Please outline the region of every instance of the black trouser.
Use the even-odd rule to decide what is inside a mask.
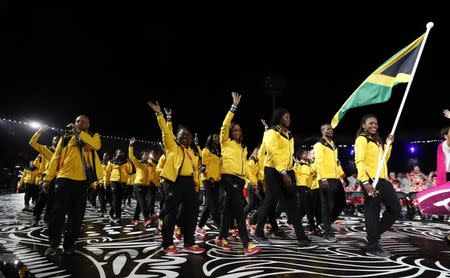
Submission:
[[[249,186],[249,201],[245,207],[244,210],[244,214],[245,218],[247,218],[249,213],[255,208],[256,208],[260,205],[260,201],[256,195],[252,186]]]
[[[89,201],[93,207],[96,207],[96,203],[97,193],[98,193],[97,188],[95,188],[89,187],[88,191],[88,195]]]
[[[206,180],[203,181],[205,197],[205,203],[200,220],[198,224],[199,227],[202,228],[204,227],[210,214],[211,214],[213,220],[216,226],[220,228],[221,222],[221,218],[219,209],[220,203],[219,205],[220,191],[220,186],[221,186],[219,182]]]
[[[150,186],[136,185],[134,185],[134,191],[136,198],[137,201],[135,210],[133,220],[139,220],[139,214],[142,212],[145,221],[149,219],[149,214],[147,198]]]
[[[110,185],[112,194],[112,204],[110,209],[109,214],[112,218],[120,219],[122,210],[121,208],[123,195],[124,193],[124,186],[126,186],[122,183],[113,181]]]
[[[270,211],[278,200],[282,207],[286,211],[289,223],[293,225],[298,240],[302,240],[307,238],[305,234],[297,213],[297,198],[295,180],[295,175],[293,171],[287,171],[294,184],[289,185],[285,185],[279,172],[275,168],[269,167],[265,167],[264,170],[266,185],[265,197],[258,220],[256,234],[259,237],[264,236],[263,228]]]
[[[367,233],[368,249],[375,248],[379,240],[382,233],[383,233],[393,225],[400,215],[401,207],[396,192],[391,184],[384,179],[380,179],[376,188],[377,196],[371,197],[367,195],[364,186],[360,185],[365,197],[364,207],[365,211],[365,224]],[[386,208],[383,214],[381,220],[379,216],[380,215],[381,203],[385,204]]]
[[[324,228],[324,236],[332,235],[333,233],[331,228],[331,224],[337,219],[345,207],[346,205],[345,193],[341,181],[338,179],[327,179],[328,183],[328,189],[323,188],[322,181],[319,181],[319,189],[321,202],[322,216]]]
[[[133,187],[132,185],[128,185],[124,183],[123,186],[123,193],[122,197],[123,205],[124,207],[126,203],[127,202],[129,207],[131,204],[131,199],[133,191]],[[128,203],[127,201],[128,200]]]
[[[111,207],[112,205],[112,198],[113,200],[111,186],[108,185],[107,187],[105,184],[105,199],[106,203],[110,205]]]
[[[106,192],[104,184],[99,184],[98,188],[98,196],[100,207],[100,211],[103,213],[107,212],[106,211]]]
[[[311,231],[314,231],[316,228],[314,220],[314,217],[312,209],[312,204],[311,191],[309,187],[305,186],[297,186],[298,200],[298,212],[299,218],[301,223],[304,216],[307,215],[307,218],[309,223],[309,227]]]
[[[147,194],[147,203],[146,203],[149,214],[149,215],[153,216],[155,213],[155,207],[157,191],[157,187],[152,183],[149,187]]]
[[[46,221],[47,223],[50,218],[54,193],[54,183],[52,182],[49,187],[47,193],[45,193],[42,189],[40,190],[37,202],[33,212],[33,216],[36,221],[39,221],[41,217],[42,212],[45,206],[46,209],[44,217],[45,223]]]
[[[159,213],[158,218],[162,220],[164,217],[165,212],[164,209],[164,202],[165,198],[163,182],[162,182],[158,188],[159,192],[159,197],[160,197],[159,201],[160,205],[160,209]]]
[[[164,209],[164,214],[162,230],[163,242],[162,244],[164,249],[168,248],[169,246],[173,245],[173,235],[175,223],[177,219],[178,212],[180,205],[183,205],[182,219],[180,219],[181,228],[184,234],[184,246],[187,247],[194,245],[194,234],[197,216],[195,213],[197,205],[197,200],[193,178],[192,176],[178,176],[175,183],[169,181],[163,182],[165,196]]]
[[[322,214],[321,203],[320,192],[319,188],[317,188],[311,190],[311,198],[313,215],[315,219],[316,223],[314,224],[318,225],[322,223]]]
[[[237,227],[239,232],[239,236],[243,244],[244,248],[246,248],[248,244],[249,240],[247,229],[246,230],[245,217],[243,211],[244,208],[243,203],[244,202],[243,189],[245,182],[245,180],[233,175],[223,174],[221,180],[222,187],[225,192],[225,198],[224,209],[222,217],[220,230],[219,239],[223,238],[227,238],[230,227],[233,220],[236,220]]]
[[[25,184],[25,189],[24,202],[26,207],[29,207],[30,198],[33,204],[34,203],[35,203],[37,199],[39,192],[39,188],[37,185],[29,183]]]
[[[81,229],[86,206],[88,185],[86,181],[79,181],[62,178],[55,180],[55,185],[53,203],[53,208],[49,225],[51,227],[49,237],[50,247],[56,248],[60,245],[66,214],[68,215],[67,223],[64,232],[64,250],[73,246],[78,237]]]

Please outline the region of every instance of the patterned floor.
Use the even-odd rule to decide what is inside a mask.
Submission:
[[[284,238],[271,238],[274,244],[269,247],[264,247],[263,253],[250,257],[244,257],[242,247],[239,241],[232,241],[233,251],[226,251],[214,248],[213,240],[217,234],[213,226],[208,226],[209,231],[207,238],[197,238],[200,245],[207,247],[207,254],[166,256],[160,249],[161,236],[157,233],[155,227],[144,230],[142,223],[134,227],[130,222],[130,216],[134,207],[125,207],[124,220],[121,226],[111,226],[109,221],[89,206],[86,213],[82,236],[76,244],[77,252],[71,256],[64,255],[60,249],[55,257],[47,258],[43,256],[47,244],[47,232],[45,227],[30,227],[31,213],[21,211],[23,204],[23,194],[0,195],[0,260],[13,263],[37,277],[208,277],[263,277],[284,275],[283,277],[368,277],[450,277],[450,247],[441,239],[450,232],[450,224],[424,223],[416,221],[397,222],[392,231],[386,232],[382,240],[386,249],[395,256],[388,259],[377,258],[365,256],[361,248],[364,244],[364,226],[363,219],[354,217],[343,217],[334,227],[337,231],[338,243],[328,244],[321,242],[320,238],[312,237],[314,244],[318,247],[298,248],[292,237],[292,231],[282,224],[287,234]]]

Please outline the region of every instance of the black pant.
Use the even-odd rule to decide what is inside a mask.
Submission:
[[[105,186],[105,199],[106,203],[110,205],[111,207],[112,203],[112,198],[113,200],[111,186],[106,186],[105,184],[104,188]]]
[[[28,208],[30,199],[31,199],[32,203],[34,203],[38,200],[37,199],[39,192],[39,188],[37,185],[29,183],[28,183],[26,184],[25,185],[25,190],[24,201],[26,208],[27,206]]]
[[[95,188],[89,187],[88,191],[88,195],[89,201],[93,207],[96,207],[96,203],[97,193],[98,193],[97,188]]]
[[[155,206],[157,194],[157,188],[153,183],[149,186],[147,194],[147,206],[149,214],[149,215],[153,216],[155,213]]]
[[[112,204],[110,209],[109,214],[112,218],[120,219],[122,210],[121,208],[122,204],[122,200],[124,192],[124,184],[119,182],[114,182],[114,181],[110,184],[112,195]]]
[[[48,222],[51,210],[52,210],[52,205],[54,193],[54,183],[52,182],[49,187],[48,191],[46,194],[41,187],[36,205],[33,212],[33,217],[36,221],[40,220],[43,209],[46,208],[44,219],[47,223]]]
[[[135,185],[134,186],[134,190],[137,201],[135,210],[133,220],[139,220],[139,214],[142,212],[145,221],[149,219],[149,217],[148,203],[147,199],[149,188],[151,186]]]
[[[244,215],[243,210],[244,209],[243,202],[244,202],[243,189],[245,182],[245,180],[233,175],[223,174],[221,181],[222,187],[225,193],[225,198],[224,209],[222,217],[219,238],[227,238],[230,227],[233,220],[236,220],[237,227],[239,232],[239,236],[245,248],[247,247],[249,240],[248,233],[246,227]]]
[[[123,205],[124,207],[127,202],[129,207],[131,204],[131,199],[133,191],[133,186],[131,185],[123,184],[123,190],[122,197]],[[128,199],[128,203],[127,201]]]
[[[302,240],[307,238],[305,234],[297,213],[297,195],[295,181],[295,175],[292,170],[288,172],[293,182],[291,185],[285,185],[279,172],[275,168],[269,167],[265,167],[264,170],[266,185],[265,198],[258,219],[256,234],[259,237],[265,236],[264,235],[263,227],[270,212],[269,210],[273,210],[274,204],[279,201],[282,207],[286,211],[288,218],[288,222],[293,225],[298,240]]]
[[[317,188],[311,190],[312,207],[313,215],[315,219],[316,223],[314,224],[318,225],[322,223],[322,212],[321,205],[320,190]]]
[[[194,235],[197,215],[195,213],[197,205],[197,200],[193,178],[192,176],[178,176],[175,183],[169,181],[163,182],[165,196],[164,209],[164,214],[162,230],[163,242],[162,244],[164,249],[168,248],[169,246],[173,245],[173,235],[175,223],[177,219],[178,212],[180,205],[183,205],[183,212],[180,221],[180,225],[184,235],[184,245],[186,248],[195,244]]]
[[[198,225],[200,228],[204,227],[208,219],[209,215],[211,215],[216,226],[220,228],[221,222],[221,218],[219,208],[220,210],[220,206],[219,202],[221,186],[219,182],[206,180],[203,181],[205,196],[205,205]]]
[[[301,223],[304,216],[306,215],[309,223],[309,227],[311,231],[315,230],[316,228],[314,220],[314,217],[312,209],[312,205],[311,190],[306,186],[297,186],[298,200],[298,212],[299,218]]]
[[[165,198],[163,182],[158,187],[159,195],[160,211],[158,217],[160,220],[164,219],[165,212],[164,207],[164,202]]]
[[[97,189],[98,191],[98,198],[100,206],[100,211],[103,213],[107,212],[106,211],[106,192],[104,184],[99,184]]]
[[[86,181],[79,181],[63,178],[56,179],[54,193],[53,208],[49,225],[51,227],[49,237],[50,247],[56,248],[60,245],[64,224],[66,213],[68,216],[66,227],[64,233],[64,249],[70,248],[74,246],[74,244],[78,237],[81,229],[86,206],[88,185]]]
[[[346,206],[345,193],[342,184],[339,179],[327,179],[328,183],[328,190],[323,187],[322,181],[319,181],[319,188],[323,221],[324,229],[324,235],[327,236],[333,234],[331,227],[332,223],[336,220],[345,207]]]
[[[400,215],[401,207],[396,192],[391,184],[384,179],[380,179],[376,188],[377,196],[372,197],[368,196],[363,186],[361,185],[365,198],[364,206],[365,212],[365,224],[367,233],[368,247],[371,248],[375,248],[379,240],[382,233],[383,233],[393,225]],[[381,219],[379,218],[381,206],[382,202],[386,207],[386,208]]]

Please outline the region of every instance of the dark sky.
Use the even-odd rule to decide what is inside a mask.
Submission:
[[[92,130],[109,135],[147,139],[158,139],[160,134],[153,115],[145,103],[149,100],[160,99],[161,105],[174,108],[175,122],[187,124],[200,134],[202,142],[208,133],[219,129],[224,116],[231,103],[230,91],[235,90],[242,92],[243,98],[236,119],[242,123],[248,144],[253,147],[263,133],[258,118],[270,119],[272,103],[263,86],[264,76],[281,77],[286,82],[276,103],[290,109],[293,120],[292,130],[302,139],[319,134],[319,124],[329,121],[341,105],[368,75],[390,57],[422,34],[428,21],[433,21],[435,25],[427,43],[398,130],[405,140],[412,138],[437,138],[439,130],[447,123],[442,116],[442,108],[450,107],[448,90],[450,35],[450,22],[447,16],[351,13],[332,16],[309,14],[307,10],[299,12],[288,6],[264,7],[263,12],[229,7],[212,7],[209,12],[196,11],[195,7],[181,7],[133,6],[124,2],[116,6],[106,2],[94,2],[84,7],[23,5],[13,2],[3,5],[0,26],[3,48],[0,116],[23,120],[35,119],[59,127],[73,121],[76,115],[83,113],[90,117]],[[342,143],[352,143],[361,117],[367,113],[374,113],[379,117],[381,132],[387,134],[393,123],[405,86],[399,85],[388,103],[349,111],[336,131]],[[21,131],[14,132],[3,125],[1,137],[2,149],[13,141],[19,145],[28,142]],[[13,156],[17,153],[13,147],[1,151]]]

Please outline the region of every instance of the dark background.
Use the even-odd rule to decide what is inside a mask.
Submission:
[[[118,4],[92,1],[86,6],[69,6],[63,3],[43,6],[39,3],[6,2],[1,9],[1,33],[3,48],[0,117],[21,120],[35,120],[57,127],[63,127],[81,113],[91,118],[91,130],[107,135],[159,141],[160,133],[154,117],[146,103],[150,100],[159,100],[162,106],[174,108],[174,122],[186,124],[199,134],[202,144],[208,134],[218,131],[232,100],[230,93],[234,89],[244,94],[235,119],[243,126],[246,144],[252,149],[261,138],[263,130],[259,118],[270,119],[273,103],[269,91],[278,92],[275,105],[287,107],[293,119],[292,128],[298,144],[309,144],[311,137],[319,136],[320,124],[329,121],[348,97],[373,70],[422,34],[428,21],[435,23],[428,40],[399,125],[391,165],[392,170],[405,171],[411,158],[416,158],[425,171],[434,169],[437,143],[416,145],[416,155],[407,154],[409,141],[421,139],[438,139],[440,129],[450,122],[442,116],[442,110],[450,107],[447,84],[449,72],[450,26],[448,16],[382,12],[370,15],[365,12],[329,15],[287,6],[263,6],[261,12],[248,8],[226,6],[206,7],[206,12],[191,6],[134,6],[125,2]],[[389,134],[406,85],[398,85],[388,103],[350,110],[335,131],[337,144],[352,144],[362,116],[367,113],[378,115],[382,136]],[[5,168],[36,155],[27,144],[34,131],[28,127],[0,120],[0,165]],[[102,151],[111,151],[118,146],[126,148],[127,142],[104,139]],[[351,149],[342,149],[343,160]],[[51,133],[41,141],[49,142]]]

